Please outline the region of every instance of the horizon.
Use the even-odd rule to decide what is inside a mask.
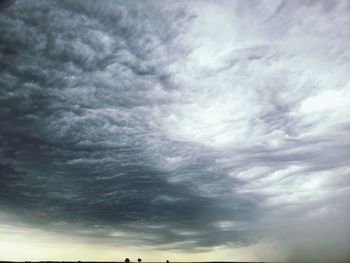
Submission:
[[[36,261],[32,261],[28,260],[24,261],[1,261],[0,259],[0,262],[113,262],[122,263],[125,261],[80,261],[82,260],[74,261],[48,261],[44,260]],[[236,263],[249,263],[262,262],[260,261],[173,261],[173,263],[180,263],[178,262],[184,263],[197,262],[212,263],[210,262],[221,263],[229,262]],[[143,261],[141,262],[154,263],[159,263],[164,261]],[[280,262],[278,263],[282,263],[284,262]],[[137,261],[136,259],[135,263]],[[132,262],[131,260],[130,262]],[[271,263],[273,263],[272,261]]]
[[[260,261],[171,261],[167,260],[161,261],[145,261],[141,260],[141,262],[152,263],[159,263],[163,262],[168,263],[166,262],[179,263],[197,263],[195,262],[202,263],[227,263],[259,263],[257,262],[264,263]],[[125,263],[125,260],[119,261],[92,261],[94,260],[88,261],[83,261],[79,260],[75,261],[48,261],[44,260],[34,261],[26,260],[28,261],[4,261],[0,260],[1,263],[10,262],[93,262],[104,262],[109,263],[107,262],[116,263]],[[268,263],[285,263],[281,261],[276,261],[274,262],[265,262]],[[130,260],[130,262],[139,262],[138,259],[134,261]]]
[[[0,0],[0,260],[43,261],[67,260],[104,262],[124,259],[124,255],[142,255],[146,262],[245,262],[287,262],[348,263],[350,259],[350,41],[350,2],[346,0],[145,0],[141,1],[107,0]]]
[[[103,262],[101,261],[79,261],[81,260],[75,261],[47,261],[43,260],[37,261],[29,261],[31,260],[23,261],[1,261],[0,259],[0,262]],[[215,262],[219,263],[224,262],[234,262],[241,263],[237,261],[171,261],[174,263],[181,262],[185,263],[190,262]],[[142,262],[154,262],[158,263],[159,262],[163,262],[163,261],[143,261],[142,259]],[[102,261],[105,262],[126,262],[124,261]],[[242,261],[245,262],[250,262],[248,261]],[[135,260],[135,262],[137,261],[139,260]],[[132,260],[129,261],[132,262]]]

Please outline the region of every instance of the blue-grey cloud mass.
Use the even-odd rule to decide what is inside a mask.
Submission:
[[[350,241],[349,215],[350,179],[350,91],[349,39],[350,6],[348,1],[224,1],[19,1],[1,1],[0,27],[0,208],[6,214],[14,214],[27,224],[110,243],[122,239],[132,243],[182,250],[208,250],[219,245],[246,246],[266,240],[274,240],[290,250],[291,256],[304,255],[299,251],[319,250],[324,260],[347,258]],[[322,252],[324,247],[336,249],[334,253]]]

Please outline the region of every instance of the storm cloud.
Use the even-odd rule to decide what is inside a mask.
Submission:
[[[336,243],[339,259],[346,258],[349,244],[350,146],[349,31],[350,7],[347,1],[91,1],[65,1],[17,1],[0,9],[0,188],[1,208],[5,214],[14,214],[23,222],[43,228],[113,243],[121,239],[132,243],[183,250],[208,250],[219,245],[246,246],[268,239],[278,241],[292,253],[302,244],[315,250]]]

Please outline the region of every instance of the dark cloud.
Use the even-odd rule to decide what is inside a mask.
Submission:
[[[15,0],[1,0],[0,3],[0,10],[3,9],[4,9],[14,4],[15,2]]]
[[[217,243],[231,241],[229,232],[211,230],[212,223],[221,220],[252,220],[256,209],[255,201],[238,195],[231,207],[227,206],[221,184],[227,179],[217,171],[213,174],[209,170],[213,162],[210,156],[197,156],[181,169],[169,170],[158,164],[156,151],[176,152],[181,147],[186,148],[190,155],[193,151],[188,145],[174,144],[159,133],[153,119],[162,106],[168,104],[173,100],[171,90],[162,96],[156,91],[168,90],[173,85],[163,68],[177,55],[185,54],[183,50],[177,50],[173,40],[189,19],[185,9],[175,6],[170,11],[164,10],[155,3],[142,3],[106,2],[102,5],[95,2],[78,1],[34,2],[18,2],[16,6],[1,17],[1,38],[6,40],[1,43],[2,90],[1,99],[1,168],[1,197],[3,209],[20,214],[23,220],[49,227],[61,221],[90,230],[90,234],[98,233],[94,226],[99,225],[106,229],[99,238],[107,238],[114,228],[137,233],[149,233],[156,237],[146,241],[159,245],[187,240],[188,236],[176,233],[177,228],[199,231],[189,238],[195,240],[194,246],[210,246]],[[215,196],[206,196],[200,187],[215,187],[219,189],[213,189]],[[147,225],[165,224],[168,228],[155,231]],[[177,182],[170,179],[178,177],[188,177]],[[142,228],[134,229],[133,224],[142,224]],[[210,237],[224,235],[216,240]]]
[[[347,205],[349,179],[349,106],[347,51],[346,41],[348,34],[344,21],[348,21],[346,9],[341,1],[299,2],[276,1],[200,2],[145,1],[141,2],[111,1],[18,1],[14,4],[0,12],[0,120],[0,190],[1,209],[10,214],[17,214],[24,222],[57,231],[86,236],[101,242],[114,242],[120,239],[173,249],[206,249],[218,245],[248,246],[268,237],[284,240],[288,235],[292,236],[289,246],[295,241],[293,231],[300,233],[314,221],[321,230],[328,220],[348,218]],[[338,229],[332,223],[328,229]],[[346,226],[341,219],[338,225]]]

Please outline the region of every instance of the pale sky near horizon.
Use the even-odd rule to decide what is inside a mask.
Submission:
[[[145,261],[288,261],[346,262],[350,257],[350,110],[350,2],[346,0],[286,0],[126,1],[100,0],[15,1],[1,0],[0,5],[0,260],[124,260],[127,256],[134,262],[139,256]]]

